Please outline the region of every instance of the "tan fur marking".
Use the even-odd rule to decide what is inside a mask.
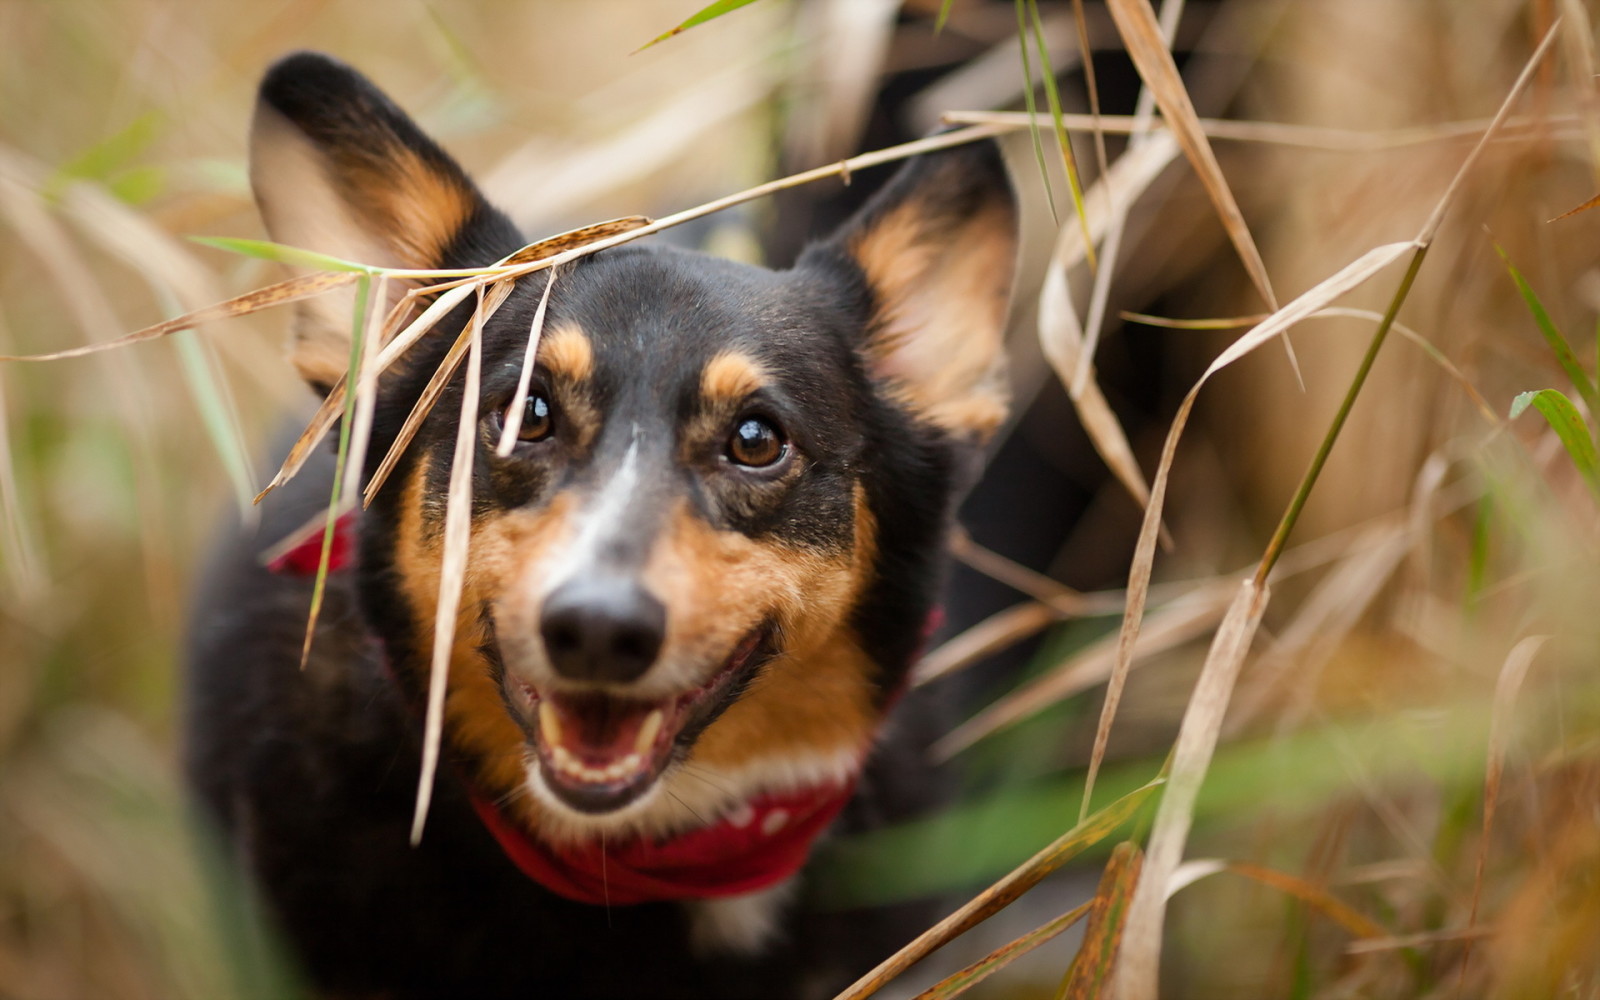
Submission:
[[[481,789],[506,803],[507,809],[531,827],[536,825],[540,807],[524,791],[526,744],[521,730],[511,718],[479,648],[484,639],[478,610],[517,584],[527,565],[537,564],[542,553],[566,534],[573,505],[569,494],[561,494],[539,512],[517,511],[475,525],[452,652],[445,712],[446,739],[451,746],[470,755],[476,765],[474,776]],[[441,561],[437,535],[424,542],[425,473],[420,462],[406,483],[395,560],[416,630],[418,649],[431,649]]]
[[[701,394],[711,405],[726,404],[735,404],[758,390],[768,382],[768,374],[758,362],[746,355],[733,352],[723,352],[712,358],[702,371],[700,387]]]
[[[450,243],[469,219],[477,204],[473,192],[461,179],[442,173],[396,141],[382,167],[376,168],[364,160],[343,162],[348,180],[343,186],[347,197],[366,212],[377,233],[407,267],[420,268],[437,267]]]
[[[965,221],[958,238],[927,233],[926,207],[914,202],[901,205],[855,238],[850,248],[876,292],[881,308],[867,354],[874,370],[889,381],[893,396],[930,422],[959,435],[986,439],[998,426],[1007,411],[1008,397],[1000,371],[1009,281],[996,281],[996,275],[1010,276],[1015,249],[1014,224],[1010,211],[998,204]]]
[[[575,326],[562,326],[543,333],[538,349],[538,359],[554,376],[581,383],[591,377],[593,367],[593,351],[589,338]]]
[[[716,531],[682,507],[674,513],[672,525],[646,572],[653,589],[668,601],[669,648],[702,646],[715,662],[768,614],[777,618],[787,651],[702,736],[690,757],[693,763],[729,771],[759,757],[866,747],[876,721],[871,704],[873,666],[842,624],[865,582],[875,530],[858,488],[855,550],[846,557],[832,558],[754,541],[738,533]]]

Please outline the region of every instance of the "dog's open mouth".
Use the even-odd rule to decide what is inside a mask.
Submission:
[[[737,646],[715,675],[703,684],[684,693],[655,702],[598,692],[542,691],[524,682],[516,682],[535,722],[532,741],[546,787],[562,802],[577,811],[596,814],[618,810],[644,794],[667,767],[680,738],[696,733],[721,711],[771,652],[771,629],[764,627],[752,631]]]

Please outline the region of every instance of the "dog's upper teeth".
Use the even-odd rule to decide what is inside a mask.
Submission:
[[[562,744],[562,731],[557,712],[549,700],[544,700],[539,703],[538,713],[539,723],[546,742],[559,750]]]
[[[664,723],[664,715],[661,709],[654,709],[647,715],[636,736],[635,745],[636,756],[647,753],[652,747]]]

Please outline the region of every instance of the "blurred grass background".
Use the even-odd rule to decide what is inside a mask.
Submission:
[[[1518,111],[1533,122],[1494,146],[1461,194],[1400,318],[1426,344],[1391,338],[1296,532],[1304,569],[1282,579],[1238,688],[1187,853],[1272,868],[1356,911],[1384,932],[1359,936],[1305,896],[1224,872],[1175,895],[1164,956],[1170,996],[1600,996],[1600,516],[1572,459],[1536,413],[1504,421],[1516,393],[1554,386],[1580,402],[1484,228],[1536,289],[1590,376],[1596,371],[1600,212],[1546,222],[1600,191],[1591,4],[1570,0],[1195,0],[1179,32],[1187,84],[1204,114],[1340,128],[1394,141],[1333,149],[1218,141],[1216,150],[1285,301],[1377,244],[1413,236],[1469,148],[1462,140],[1407,141],[1396,131],[1488,117],[1556,14],[1567,32]],[[675,0],[391,3],[303,0],[271,8],[210,0],[4,1],[0,24],[0,354],[40,352],[107,338],[271,280],[267,267],[185,243],[185,235],[261,236],[245,180],[244,142],[255,82],[268,62],[291,48],[318,47],[356,64],[418,116],[532,235],[633,212],[659,214],[859,150],[879,131],[872,101],[884,80],[917,95],[899,129],[920,132],[944,109],[1021,106],[1011,5],[956,0],[944,35],[932,35],[933,3],[815,2],[765,1],[634,56],[627,54],[695,9]],[[179,638],[192,575],[227,504],[254,491],[249,465],[307,396],[280,355],[287,315],[277,311],[91,359],[0,369],[0,998],[282,997],[295,989],[246,902],[186,823],[175,763]],[[1184,440],[1166,513],[1177,547],[1156,566],[1168,587],[1151,614],[1256,559],[1348,383],[1374,323],[1350,316],[1309,320],[1295,333],[1305,390],[1273,347],[1227,370],[1203,393],[1199,423]],[[921,826],[835,847],[827,859],[841,900],[976,889],[1073,823],[1102,688],[1089,682],[1072,698],[965,751],[974,790],[958,809]],[[1017,306],[1015,375],[1031,414],[1013,433],[1089,498],[1074,518],[1028,503],[1043,487],[1015,483],[1018,511],[974,511],[976,540],[1003,550],[1018,532],[1053,542],[1007,552],[1079,588],[1120,586],[1135,505],[1100,473],[1033,340],[1031,290]],[[1196,319],[1262,312],[1201,190],[1180,160],[1141,198],[1118,260],[1110,316],[1125,308]],[[1233,333],[1111,325],[1097,362],[1148,475],[1176,398]],[[1204,634],[1137,662],[1095,803],[1141,784],[1160,767],[1206,650]],[[1064,623],[1029,658],[1025,677],[1071,666],[1116,617]],[[1107,102],[1131,100],[1131,71],[1100,3],[1086,9]],[[1068,110],[1086,109],[1068,5],[1042,3]],[[1062,943],[989,985],[993,996],[1048,996],[1072,952]],[[748,257],[773,209],[759,204],[713,235],[722,250]],[[1342,304],[1381,312],[1399,275],[1387,272]],[[1514,647],[1548,635],[1516,690]],[[1505,753],[1498,789],[1485,794],[1492,727]],[[1047,244],[1056,228],[1041,206],[1028,223]],[[1094,180],[1090,141],[1079,138],[1079,163]],[[1087,302],[1087,274],[1074,275],[1075,303]]]

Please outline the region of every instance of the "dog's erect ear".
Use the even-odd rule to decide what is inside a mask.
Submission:
[[[521,239],[509,221],[490,207],[459,166],[417,127],[413,121],[366,78],[342,63],[317,53],[295,53],[272,66],[262,80],[253,122],[250,149],[250,180],[268,232],[275,241],[367,264],[411,268],[487,265],[520,247]],[[324,389],[335,382],[347,367],[354,292],[343,296],[323,295],[301,304],[292,359],[306,380]]]
[[[914,414],[961,439],[985,441],[1004,419],[1009,401],[1004,368],[1003,336],[1018,244],[1016,202],[998,147],[989,140],[919,157],[906,165],[830,242],[859,265],[872,294],[872,317],[863,349],[869,367]]]

